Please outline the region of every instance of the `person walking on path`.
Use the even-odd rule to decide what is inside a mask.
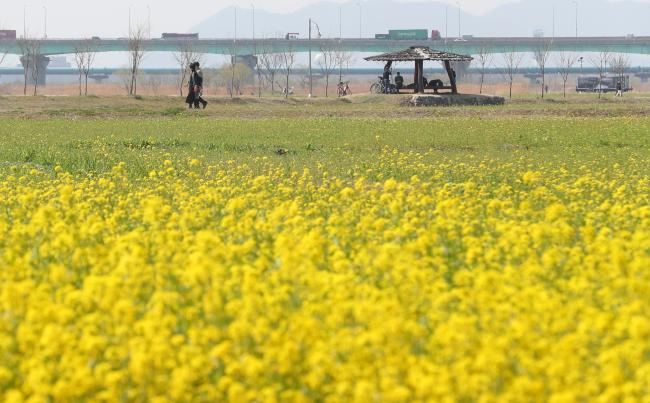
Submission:
[[[621,80],[618,80],[616,86],[616,91],[617,89],[616,96],[617,97],[623,97],[622,84]]]
[[[191,63],[189,66],[190,70],[189,80],[188,85],[189,85],[187,99],[186,97],[186,102],[189,106],[189,109],[192,109],[196,103],[198,109],[198,101],[196,101],[196,96],[194,91],[195,89],[195,63]]]
[[[194,88],[194,107],[199,110],[199,102],[202,106],[204,110],[209,103],[202,98],[203,84],[203,74],[199,62],[195,62],[194,65],[195,66],[193,74]]]

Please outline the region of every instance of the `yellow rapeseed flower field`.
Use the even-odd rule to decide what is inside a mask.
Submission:
[[[426,155],[385,149],[379,160],[340,178],[323,167],[294,171],[273,160],[258,159],[255,169],[243,163],[225,162],[210,165],[199,160],[167,161],[143,179],[128,176],[122,163],[106,174],[86,175],[17,166],[0,175],[0,401],[9,402],[224,402],[650,402],[650,181],[641,168],[650,161],[632,158],[625,165],[606,168],[577,167],[484,160],[427,162]],[[413,172],[391,177],[390,172]]]

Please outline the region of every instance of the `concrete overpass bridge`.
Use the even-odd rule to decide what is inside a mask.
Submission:
[[[436,49],[466,54],[477,54],[481,49],[485,49],[490,53],[533,52],[551,42],[551,51],[590,52],[599,52],[605,49],[611,52],[634,54],[650,54],[650,36],[638,37],[629,37],[585,37],[581,38],[569,37],[545,38],[521,37],[504,37],[430,40],[419,41],[415,40],[388,40],[366,39],[315,39],[311,41],[304,39],[287,40],[283,39],[242,39],[235,41],[231,39],[213,39],[183,40],[153,39],[144,41],[144,48],[151,52],[175,52],[187,45],[207,54],[231,55],[236,51],[240,55],[253,55],[262,52],[282,52],[290,50],[299,53],[309,52],[310,47],[315,51],[322,46],[335,46],[345,51],[367,53],[381,53],[412,46],[428,46]],[[84,40],[76,39],[50,39],[38,41],[41,55],[45,56],[71,54],[78,47],[84,44]],[[119,39],[99,39],[92,41],[94,50],[101,53],[129,51],[129,41],[126,37]],[[11,54],[22,55],[20,41],[0,40],[0,52],[6,51]]]
[[[324,47],[334,48],[349,52],[372,53],[379,53],[395,51],[411,46],[428,46],[435,49],[457,53],[475,55],[482,51],[495,54],[515,52],[530,53],[550,45],[551,52],[576,52],[581,53],[607,51],[616,53],[637,54],[650,54],[650,37],[624,36],[626,37],[566,37],[546,38],[524,37],[474,37],[462,39],[422,40],[384,40],[357,38],[329,39],[315,39],[310,41],[306,39],[238,39],[200,39],[196,40],[154,39],[144,41],[144,49],[149,52],[176,52],[189,45],[196,51],[208,54],[245,56],[266,53],[278,53],[290,51],[297,53],[305,53],[311,49],[315,52]],[[87,44],[88,40],[78,39],[49,39],[38,41],[39,56],[37,60],[39,71],[45,72],[50,59],[46,56],[71,54],[78,48]],[[92,40],[92,50],[99,53],[129,51],[129,38]],[[21,42],[12,40],[0,40],[0,53],[23,55]]]

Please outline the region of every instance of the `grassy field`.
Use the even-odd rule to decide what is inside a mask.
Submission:
[[[640,95],[617,101],[586,96],[544,102],[523,96],[502,107],[422,109],[403,106],[399,97],[361,97],[344,100],[214,100],[208,111],[185,111],[171,98],[0,98],[0,402],[117,402],[626,402],[649,401],[650,379],[650,101]]]
[[[337,173],[343,173],[356,165],[365,163],[386,146],[406,152],[430,152],[428,158],[462,157],[470,154],[502,160],[524,157],[534,162],[554,161],[571,164],[593,163],[605,165],[623,161],[630,155],[647,155],[650,142],[647,132],[650,127],[650,101],[640,96],[615,103],[610,99],[599,101],[592,96],[573,96],[567,101],[534,102],[528,97],[517,99],[504,107],[440,108],[414,108],[401,105],[398,98],[359,97],[348,100],[291,101],[246,99],[213,101],[208,111],[187,111],[179,107],[177,99],[159,98],[138,100],[125,98],[0,98],[0,159],[6,163],[32,163],[44,169],[52,169],[56,164],[72,172],[104,172],[119,162],[125,162],[132,173],[142,176],[166,159],[200,158],[212,163],[230,159],[240,162],[262,157],[273,159],[293,168],[303,165],[326,164]]]

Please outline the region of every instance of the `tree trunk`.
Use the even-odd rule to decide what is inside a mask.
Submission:
[[[480,84],[480,89],[479,94],[482,94],[484,81],[484,77],[485,73],[483,69],[481,73]]]
[[[456,76],[455,78],[454,73],[452,70],[450,61],[447,60],[443,63],[445,64],[445,68],[447,72],[450,82],[451,88],[452,86],[452,94],[457,94],[457,89]]]
[[[90,73],[86,73],[85,78],[85,94],[87,97],[88,93],[88,74]]]
[[[82,94],[82,75],[80,72],[79,79],[79,96],[83,95]]]
[[[512,95],[513,81],[511,77],[509,84],[509,98],[512,99]]]
[[[285,99],[288,99],[289,91],[289,86],[290,74],[291,73],[287,72],[286,79],[285,95]]]
[[[326,99],[329,95],[328,96],[329,90],[329,74],[330,73],[326,74],[326,92],[325,90]]]
[[[542,84],[541,89],[542,99],[544,99],[545,91],[545,76],[543,72],[542,73]]]
[[[235,88],[234,82],[235,80],[235,67],[234,63],[231,67],[231,86],[232,90],[231,93],[231,98],[233,98],[233,96]]]
[[[182,66],[181,68],[181,72],[180,76],[181,78],[179,88],[180,96],[182,99],[183,95],[183,90],[185,83],[185,76],[186,78],[185,70]]]

